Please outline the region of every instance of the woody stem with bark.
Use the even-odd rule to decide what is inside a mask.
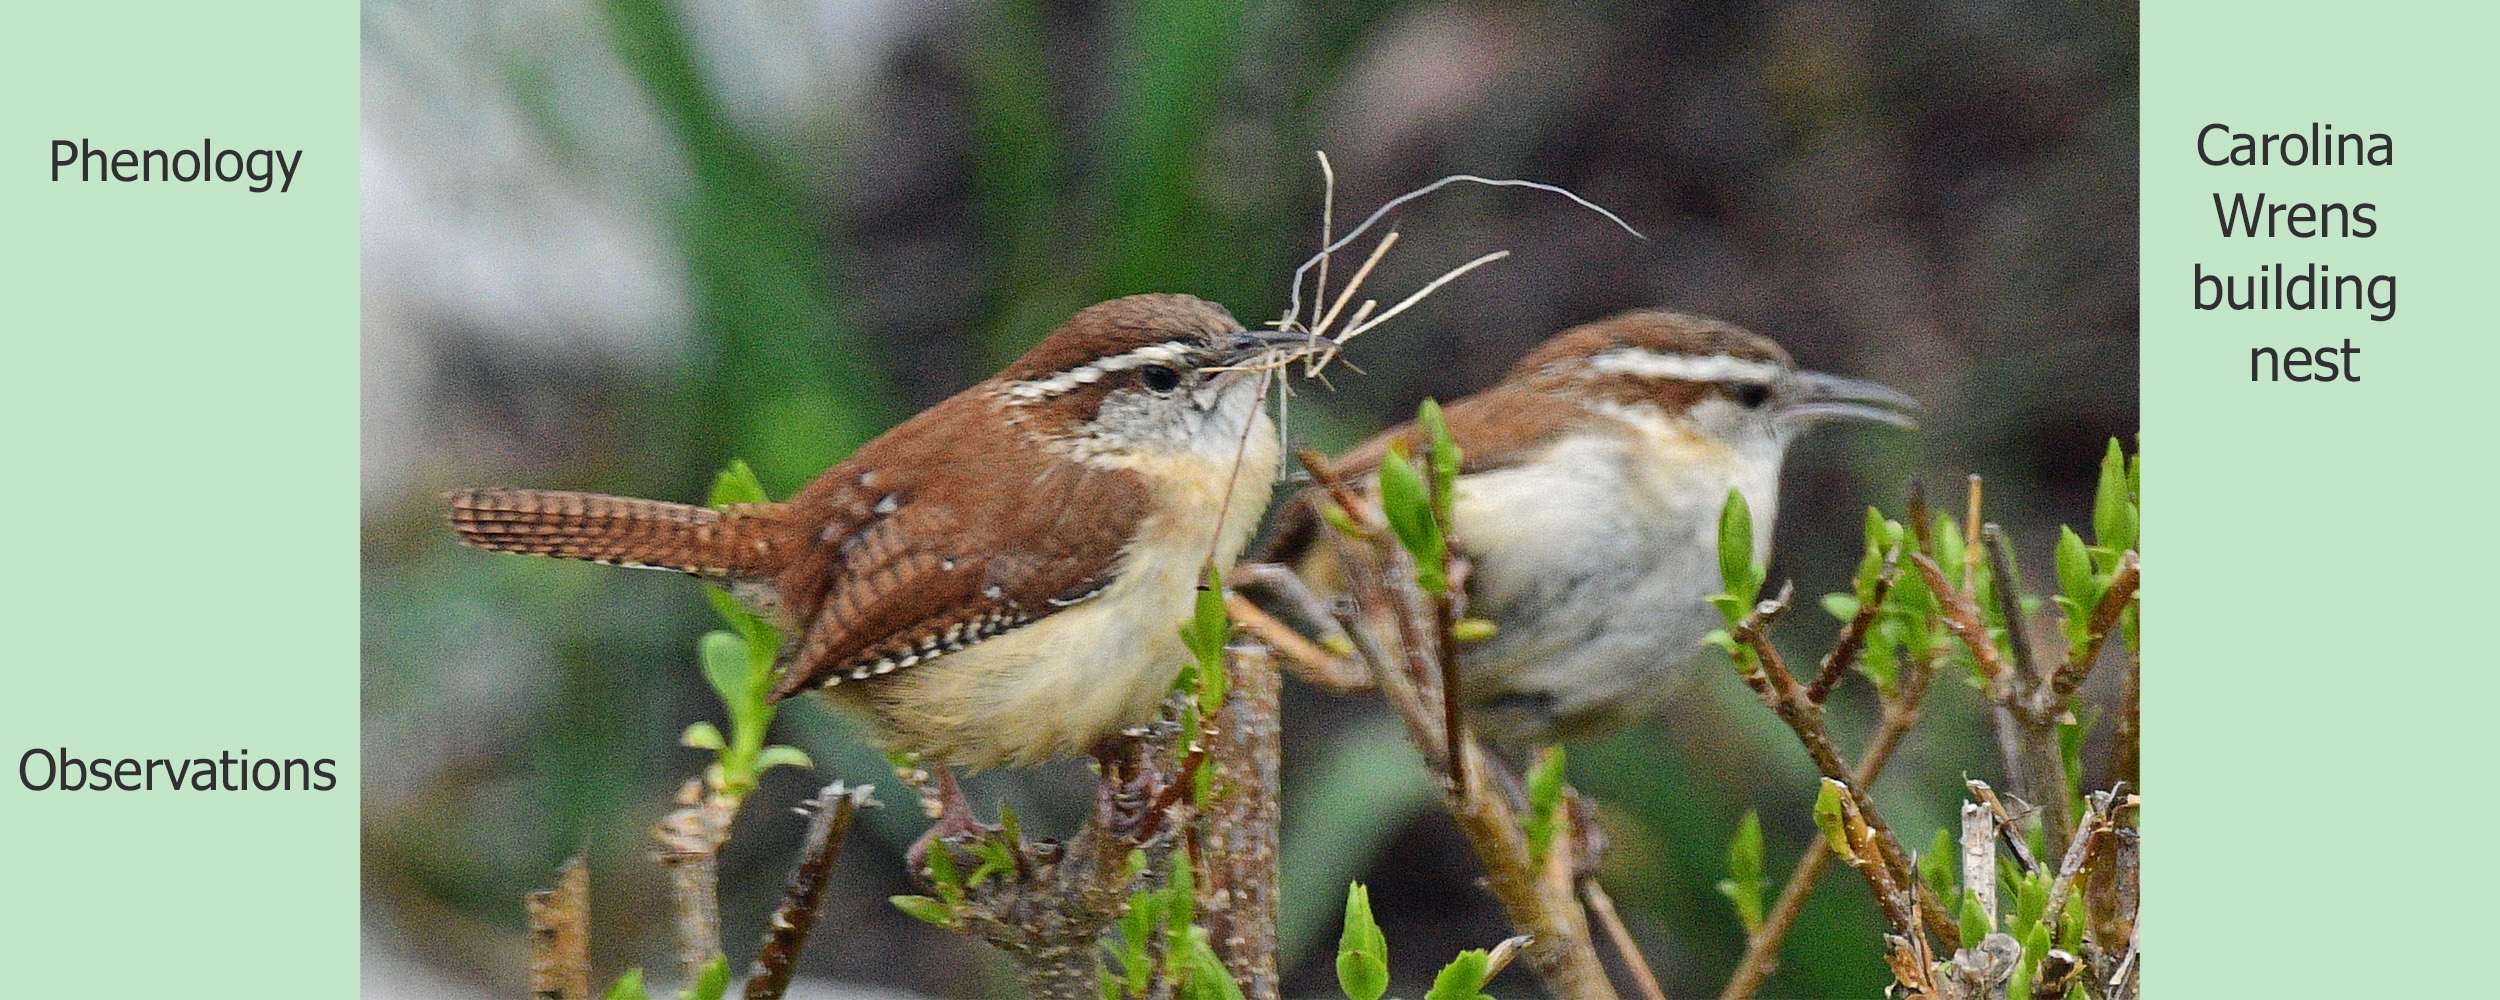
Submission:
[[[1721,995],[1721,1000],[1750,1000],[1777,968],[1779,948],[1804,908],[1804,904],[1834,856],[1820,831],[1811,837],[1799,862],[1757,931],[1748,936],[1747,949]],[[1920,705],[1942,661],[1932,656],[1915,665],[1894,698],[1885,703],[1882,718],[1847,783],[1852,788],[1871,788],[1885,768],[1903,738],[1918,721]]]
[[[1800,739],[1820,774],[1845,786],[1873,837],[1882,871],[1890,885],[1875,885],[1879,894],[1888,889],[1908,889],[1925,926],[1947,949],[1959,947],[1956,926],[1932,891],[1915,878],[1905,853],[1880,817],[1866,788],[1852,781],[1853,772],[1844,764],[1824,722],[1821,706],[1807,699],[1766,632],[1770,625],[1786,608],[1793,588],[1784,585],[1778,598],[1761,604],[1732,630],[1736,640],[1750,646],[1756,655],[1757,667],[1746,680]]]

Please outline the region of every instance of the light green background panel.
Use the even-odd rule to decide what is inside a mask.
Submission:
[[[2499,890],[2489,856],[2497,683],[2492,612],[2500,513],[2491,439],[2500,402],[2493,298],[2500,151],[2491,109],[2500,92],[2500,16],[2490,4],[2146,4],[2143,22],[2143,407],[2150,463],[2145,736],[2149,996],[2492,996],[2487,957]],[[2397,313],[2384,323],[2354,312],[2193,310],[2193,267],[2245,276],[2270,263],[2397,278]],[[2311,123],[2395,138],[2393,167],[2207,167],[2195,159],[2195,132],[2213,121],[2252,133],[2307,132]],[[2271,200],[2376,204],[2380,230],[2371,239],[2222,238],[2211,197],[2266,192]],[[2343,344],[2358,346],[2358,383],[2250,382],[2251,348]]]
[[[337,758],[341,787],[331,792],[28,792],[13,772],[0,782],[0,979],[11,996],[343,997],[356,990],[357,10],[352,3],[13,4],[0,43],[7,112],[0,125],[0,327],[7,345],[0,366],[0,522],[8,525],[0,696],[0,751],[12,767],[30,747],[63,748],[80,757],[183,758],[249,750],[252,756]],[[249,194],[237,183],[51,183],[50,140],[86,138],[110,148],[230,147],[305,150],[291,193]]]

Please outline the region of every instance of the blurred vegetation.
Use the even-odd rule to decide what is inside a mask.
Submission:
[[[1295,436],[1339,448],[1429,396],[1462,397],[1550,332],[1627,307],[1662,304],[1730,318],[1783,341],[1807,366],[1889,380],[1928,404],[1918,437],[1827,433],[1792,452],[1772,571],[1811,593],[1848,589],[1861,511],[1897,505],[1905,480],[1988,472],[1991,509],[2017,539],[2044,539],[2090,504],[2092,458],[2135,428],[2135,9],[2113,3],[1458,3],[1009,2],[950,6],[620,1],[458,6],[368,2],[366,9],[365,843],[368,948],[490,993],[518,988],[519,891],[587,847],[600,927],[664,927],[645,832],[699,752],[658,753],[709,696],[684,664],[711,615],[681,578],[458,552],[440,525],[437,490],[493,482],[695,499],[733,456],[780,497],[893,421],[986,375],[1083,304],[1130,291],[1177,290],[1217,299],[1254,324],[1280,312],[1291,265],[1317,243],[1320,189],[1310,150],[1335,159],[1340,220],[1444,172],[1525,177],[1565,185],[1619,212],[1654,238],[1634,242],[1595,217],[1533,193],[1451,190],[1404,213],[1401,250],[1371,284],[1397,290],[1489,248],[1516,251],[1353,346],[1351,373],[1294,400]],[[1723,669],[1696,678],[1670,718],[1570,751],[1571,782],[1602,802],[1615,843],[1606,879],[1673,996],[1713,992],[1742,949],[1742,927],[1718,888],[1740,814],[1758,809],[1767,859],[1793,858],[1811,835],[1812,772],[1786,734]],[[1422,993],[1445,957],[1507,935],[1396,728],[1370,703],[1289,690],[1285,930],[1289,993],[1319,995],[1335,986],[1326,941],[1348,880],[1367,882],[1400,993]],[[870,814],[826,902],[846,926],[810,950],[812,974],[946,995],[995,995],[1010,980],[976,948],[889,909],[917,818],[898,807]],[[1876,795],[1902,830],[1947,826],[1966,770],[1991,760],[1976,693],[1944,684]],[[1796,928],[1769,996],[1874,995],[1886,978],[1863,885],[1828,878]],[[728,941],[752,942],[801,825],[779,808],[815,783],[785,768],[761,777],[760,809],[722,861]],[[772,734],[851,781],[879,781],[883,765],[847,721],[811,702],[782,711]],[[975,781],[974,800],[1004,797],[1044,833],[1073,827],[1088,784],[1080,770],[1048,768]],[[1873,724],[1873,695],[1853,684],[1832,698],[1835,735],[1855,744]],[[667,941],[600,934],[601,975],[666,954]],[[1798,624],[1782,640],[1818,650],[1830,633]],[[1532,990],[1516,970],[1489,991]]]

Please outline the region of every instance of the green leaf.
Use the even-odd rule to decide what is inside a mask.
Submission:
[[[1737,831],[1728,848],[1727,863],[1730,877],[1719,882],[1717,888],[1734,906],[1741,924],[1749,936],[1758,931],[1763,921],[1762,836],[1757,812],[1749,808],[1741,818]]]
[[[1741,882],[1758,882],[1762,874],[1763,843],[1758,813],[1749,807],[1741,817],[1737,831],[1731,841],[1727,856],[1727,862],[1730,875]]]
[[[1897,622],[1878,623],[1868,630],[1864,644],[1854,665],[1855,670],[1869,679],[1884,699],[1891,699],[1896,695],[1898,686],[1898,666],[1896,655],[1902,626]]]
[[[1489,971],[1489,951],[1482,949],[1469,949],[1460,952],[1437,973],[1434,984],[1426,995],[1425,1000],[1484,1000],[1482,990]]]
[[[1480,618],[1467,617],[1458,619],[1452,623],[1452,639],[1456,642],[1463,644],[1479,643],[1493,638],[1498,632],[1495,622]]]
[[[1243,1000],[1244,994],[1212,947],[1209,932],[1203,927],[1189,926],[1184,947],[1175,950],[1182,960],[1178,963],[1183,973],[1180,995],[1184,1000]]]
[[[755,760],[754,770],[759,773],[778,766],[790,766],[810,770],[815,766],[808,754],[796,747],[776,744],[762,749]]]
[[[1366,887],[1358,882],[1349,885],[1337,963],[1339,983],[1348,1000],[1378,1000],[1385,993],[1388,983],[1385,938],[1373,918]]]
[[[1361,528],[1346,510],[1334,503],[1323,502],[1318,506],[1322,519],[1338,532],[1347,536],[1358,536],[1362,534]]]
[[[1383,514],[1400,543],[1413,557],[1417,565],[1417,581],[1428,593],[1437,595],[1447,587],[1442,565],[1447,547],[1432,512],[1422,477],[1398,447],[1394,446],[1383,458],[1379,473],[1379,490]]]
[[[2041,924],[2035,924],[2027,933],[2021,936],[2022,950],[2014,977],[2009,983],[2008,1000],[2028,1000],[2031,996],[2031,985],[2036,976],[2039,964],[2050,949],[2051,939],[2049,928]]]
[[[746,641],[728,631],[712,631],[703,636],[699,649],[705,677],[723,703],[734,708],[748,701],[746,694],[749,667]]]
[[[1195,658],[1176,682],[1176,687],[1194,700],[1194,711],[1184,720],[1189,743],[1195,743],[1198,736],[1199,714],[1220,711],[1228,690],[1228,677],[1223,651],[1231,632],[1231,623],[1224,605],[1224,592],[1220,570],[1209,564],[1204,582],[1196,593],[1192,619],[1180,630],[1185,644]]]
[[[1430,452],[1428,457],[1432,489],[1433,511],[1437,522],[1445,528],[1450,523],[1455,481],[1462,463],[1463,453],[1450,433],[1442,411],[1434,399],[1428,397],[1419,404],[1418,423],[1425,433]]]
[[[1559,745],[1542,749],[1526,777],[1526,785],[1530,808],[1522,822],[1533,864],[1541,866],[1548,853],[1559,826],[1557,819],[1565,786],[1565,752]]]
[[[963,884],[958,872],[953,854],[953,848],[943,840],[933,838],[926,856],[926,864],[932,880],[941,897],[950,908],[961,905],[963,901]]]
[[[1917,866],[1920,876],[1940,900],[1952,898],[1958,878],[1958,857],[1955,840],[1949,830],[1939,827],[1931,841],[1928,851],[1918,858]]]
[[[2097,603],[2099,582],[2094,575],[2092,559],[2082,539],[2069,527],[2061,526],[2059,539],[2055,552],[2055,565],[2061,590],[2078,605],[2088,608]]]
[[[681,733],[680,744],[686,747],[716,751],[726,749],[726,741],[717,727],[709,721],[698,721],[691,724]]]
[[[1127,977],[1127,992],[1134,996],[1145,996],[1151,978],[1152,962],[1150,947],[1154,925],[1161,908],[1162,894],[1151,891],[1141,891],[1132,896],[1129,908],[1116,922],[1122,948],[1120,954],[1123,969]]]
[[[1946,579],[1958,586],[1962,571],[1965,554],[1964,538],[1951,515],[1936,513],[1931,531],[1934,547],[1932,555]]]
[[[2124,522],[2125,507],[2131,499],[2126,468],[2127,464],[2120,441],[2111,438],[2100,466],[2094,501],[2094,539],[2097,544],[2117,551],[2132,547],[2134,539],[2128,536]]]
[[[1959,915],[1959,937],[1966,947],[1974,946],[1994,930],[1993,925],[1975,893],[1965,893]]]
[[[968,845],[967,850],[979,861],[974,870],[965,880],[966,888],[977,888],[994,875],[1003,875],[1015,871],[1016,865],[1013,855],[1007,847],[994,840],[983,839]]]
[[[645,991],[643,971],[638,967],[628,969],[609,989],[603,996],[603,1000],[649,1000]]]
[[[1822,608],[1838,621],[1847,622],[1855,618],[1861,606],[1859,598],[1853,594],[1830,593],[1822,596],[1819,601]]]
[[[2102,716],[2102,706],[2095,704],[2080,710],[2072,721],[2061,721],[2058,725],[2058,736],[2061,758],[2066,774],[2069,803],[2079,807],[2082,799],[2083,768],[2081,759],[2085,740]],[[2082,815],[2078,807],[2072,814]]]
[[[708,502],[714,508],[725,508],[733,505],[768,502],[768,497],[762,485],[748,464],[743,459],[732,459],[726,468],[717,474]]]
[[[2025,938],[2038,927],[2046,910],[2052,879],[2044,872],[2030,875],[2015,874],[2012,883],[2014,908],[2008,922],[2008,930],[2018,938]]]
[[[1221,663],[1224,645],[1229,637],[1231,624],[1224,606],[1223,586],[1219,570],[1210,564],[1203,584],[1196,592],[1192,619],[1183,630],[1184,643],[1202,666]],[[1208,705],[1206,710],[1213,711],[1220,706]]]
[[[725,956],[716,955],[700,969],[694,981],[681,995],[682,1000],[722,1000],[730,981],[730,973]]]
[[[955,921],[952,909],[941,900],[921,895],[897,895],[889,897],[889,902],[898,910],[912,917],[942,928],[952,929]]]
[[[2066,611],[2063,621],[2063,629],[2070,646],[2080,647],[2087,642],[2090,614],[2098,602],[2102,584],[2094,571],[2093,559],[2080,538],[2071,528],[2062,527],[2055,552],[2055,565],[2062,592],[2057,602]]]
[[[1162,892],[1165,898],[1164,909],[1167,931],[1171,936],[1167,943],[1167,953],[1178,954],[1186,943],[1180,938],[1195,921],[1195,905],[1194,872],[1186,850],[1175,850],[1170,855],[1171,870],[1166,887]]]
[[[1724,592],[1749,610],[1758,595],[1761,582],[1761,571],[1753,562],[1754,532],[1748,504],[1741,492],[1731,487],[1720,517],[1718,539],[1718,556]]]
[[[1813,818],[1818,828],[1824,835],[1833,852],[1846,861],[1855,862],[1856,856],[1846,833],[1843,800],[1847,793],[1845,787],[1833,779],[1823,778],[1813,809]]]

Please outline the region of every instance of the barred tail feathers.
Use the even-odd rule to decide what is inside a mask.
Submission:
[[[723,510],[702,506],[580,492],[493,488],[476,488],[448,493],[451,524],[463,543],[479,549],[591,561],[611,565],[677,570],[715,578],[769,576],[774,565],[769,516],[779,505],[746,505]]]

